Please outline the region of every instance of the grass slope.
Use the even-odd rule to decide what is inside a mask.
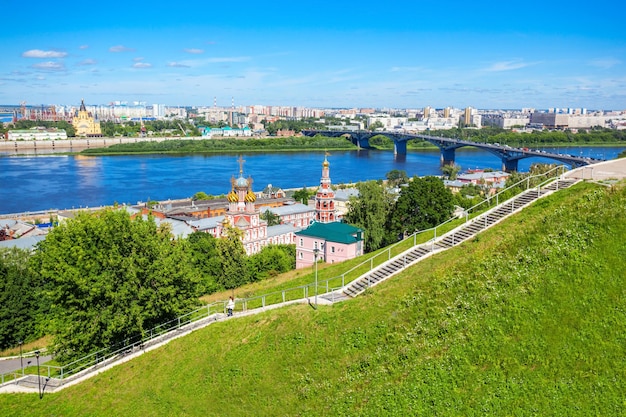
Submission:
[[[88,416],[283,415],[372,415],[525,415],[622,415],[626,406],[626,227],[626,192],[584,183],[543,200],[469,242],[424,261],[354,300],[313,310],[306,306],[296,306],[212,325],[71,388],[39,399],[37,394],[0,396],[2,415]]]

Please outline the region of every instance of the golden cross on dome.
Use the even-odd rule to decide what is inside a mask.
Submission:
[[[242,156],[241,154],[238,160],[239,165],[240,169],[239,168],[240,176],[244,175],[243,174],[243,165],[245,161]]]

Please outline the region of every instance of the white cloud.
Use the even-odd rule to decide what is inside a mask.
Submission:
[[[29,50],[24,52],[21,56],[28,58],[63,58],[68,55],[66,52],[56,51],[46,51],[35,49]]]
[[[189,68],[192,66],[188,65],[178,62],[170,62],[166,65],[169,67]]]
[[[149,63],[137,62],[131,67],[136,68],[148,68],[152,67],[152,64]]]
[[[144,60],[144,58],[142,57],[137,57],[133,58],[133,61],[136,62],[140,62]]]
[[[65,68],[63,64],[58,62],[48,61],[44,62],[32,65],[32,69],[33,68],[46,71],[63,71]]]
[[[116,53],[123,52],[131,52],[135,50],[133,48],[129,48],[125,46],[121,45],[117,45],[109,48],[109,51],[112,52]]]
[[[526,63],[521,61],[500,61],[502,62],[497,62],[484,70],[490,72],[495,72],[508,71],[520,69],[534,64],[530,63]]]
[[[186,52],[192,54],[200,54],[204,53],[204,50],[200,49],[192,48],[188,48],[183,50]]]
[[[80,48],[79,49],[83,50],[88,48],[90,46],[86,45],[82,45],[78,47]]]
[[[93,65],[97,64],[97,61],[93,59],[85,59],[77,64],[77,65],[82,66]]]
[[[589,65],[600,68],[605,69],[609,69],[617,65],[621,64],[621,61],[617,59],[611,58],[605,58],[601,59],[596,59],[589,62]]]

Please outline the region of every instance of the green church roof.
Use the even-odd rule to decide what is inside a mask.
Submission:
[[[296,236],[307,236],[319,238],[329,241],[338,243],[349,244],[363,240],[362,233],[362,229],[352,226],[348,224],[339,222],[325,223],[314,222],[306,229],[295,233]]]

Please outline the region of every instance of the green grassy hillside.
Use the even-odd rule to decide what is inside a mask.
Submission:
[[[459,416],[476,415],[606,416],[623,415],[626,403],[626,191],[582,183],[539,202],[495,228],[456,248],[428,259],[353,300],[332,306],[322,306],[316,311],[307,306],[294,306],[212,325],[57,394],[46,394],[41,401],[36,394],[0,396],[2,415],[85,416],[221,416],[258,415],[262,416],[445,415]]]

